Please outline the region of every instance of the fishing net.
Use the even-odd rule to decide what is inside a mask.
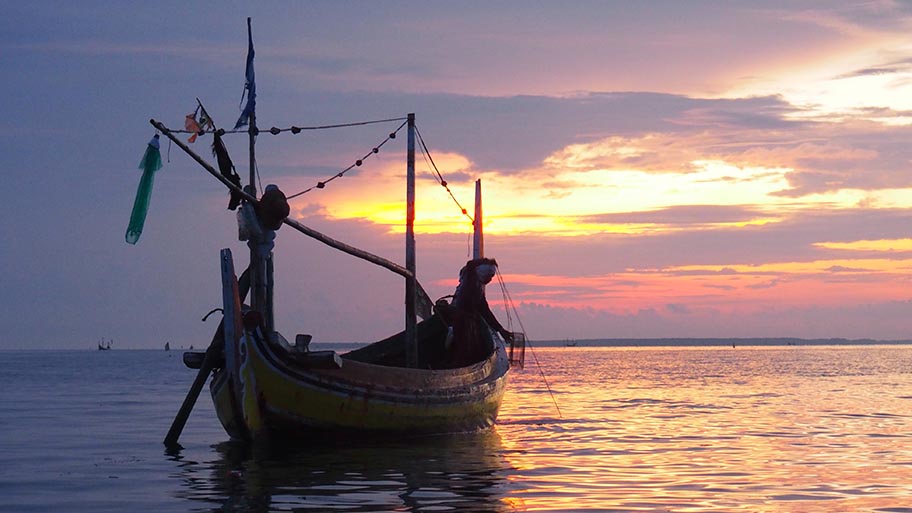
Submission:
[[[147,146],[145,153],[139,165],[143,172],[138,188],[125,238],[127,243],[134,244],[138,241],[142,232],[151,197],[155,172],[163,167],[159,147],[159,137],[157,133]]]

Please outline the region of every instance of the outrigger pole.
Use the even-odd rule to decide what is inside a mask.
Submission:
[[[414,223],[415,190],[414,179],[415,171],[414,114],[409,114],[409,157],[407,161],[407,170],[410,185],[407,186],[408,202],[406,248],[406,268],[391,261],[329,237],[293,219],[285,218],[283,223],[308,236],[341,251],[392,271],[406,279],[406,344],[407,360],[409,366],[417,366],[417,312],[429,309],[432,302],[416,278]],[[240,195],[254,206],[258,205],[258,200],[251,192],[255,191],[253,187],[243,190],[223,176],[211,165],[191,149],[161,122],[151,119],[149,123],[163,134],[230,190]],[[268,283],[272,280],[264,280],[263,263],[259,258],[255,251],[251,251],[251,298],[253,308],[262,312],[268,319],[270,332],[274,329]],[[258,290],[262,292],[258,299],[255,295]],[[266,260],[267,270],[271,261]],[[255,172],[250,178],[255,181]],[[251,154],[253,161],[255,166],[255,156]],[[267,310],[262,310],[263,305]]]
[[[287,218],[283,221],[284,225],[290,226],[301,233],[322,243],[348,254],[387,269],[405,278],[415,275],[410,271],[402,266],[382,257],[373,254],[332,238],[293,219]],[[205,170],[231,191],[241,195],[247,201],[256,206],[259,201],[239,187],[225,178],[210,164],[186,145],[168,128],[160,122],[154,119],[150,119],[150,124],[164,135],[194,160]],[[416,280],[416,287],[420,300],[430,302],[429,297]]]
[[[219,324],[214,334],[211,342],[205,353],[197,375],[169,429],[163,443],[169,448],[177,446],[179,437],[202,389],[211,372],[216,368],[217,362],[223,359],[224,341],[224,318]],[[239,298],[243,301],[249,291],[249,272],[245,271],[238,280]]]

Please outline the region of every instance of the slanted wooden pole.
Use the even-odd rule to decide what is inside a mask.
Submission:
[[[230,190],[242,195],[248,201],[256,204],[257,199],[238,187],[226,178],[217,170],[191,149],[167,127],[162,123],[154,119],[150,119],[150,124],[158,130],[195,161]]]
[[[201,366],[163,442],[165,446],[172,447],[176,446],[180,435],[206,381],[213,370],[223,350],[223,320],[218,326],[205,355]]]
[[[206,351],[204,359],[195,379],[184,400],[164,440],[164,445],[171,447],[177,446],[179,437],[206,381],[218,362],[222,359],[224,347],[224,318],[219,324],[209,346]],[[239,295],[242,302],[248,293],[250,272],[246,269],[239,279]]]
[[[407,119],[408,130],[407,153],[407,208],[406,231],[406,245],[405,266],[409,274],[406,278],[406,306],[405,310],[406,322],[405,330],[406,344],[406,363],[408,367],[417,367],[418,361],[417,332],[417,324],[416,259],[414,225],[415,217],[415,117],[414,113],[409,113]]]
[[[406,278],[414,273],[391,261],[332,238],[291,218],[287,218],[282,222],[305,235],[333,248],[387,269]],[[258,200],[222,176],[219,171],[191,149],[167,127],[160,122],[153,119],[149,123],[157,129],[194,160],[205,170],[231,191],[242,195],[250,203],[257,204]],[[430,304],[430,300],[416,280],[416,286],[419,294],[424,294],[425,300]]]

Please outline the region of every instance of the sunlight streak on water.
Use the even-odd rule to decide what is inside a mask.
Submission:
[[[364,443],[352,440],[279,450],[251,449],[227,442],[207,395],[202,396],[181,438],[184,450],[168,454],[160,443],[194,375],[180,364],[179,354],[145,351],[76,352],[13,352],[4,354],[7,365],[0,378],[4,409],[0,415],[0,493],[13,512],[221,511],[452,511],[847,512],[912,513],[912,346],[844,347],[796,347],[680,348],[535,348],[549,387],[532,361],[523,372],[514,372],[495,430],[447,437]]]
[[[507,459],[516,470],[510,480],[525,485],[519,493],[526,508],[540,510],[659,511],[885,511],[906,505],[912,493],[912,411],[909,349],[887,347],[874,349],[781,347],[777,348],[678,348],[670,349],[540,348],[543,369],[549,378],[563,417],[558,419],[540,380],[528,372],[514,377],[498,428],[508,450]]]

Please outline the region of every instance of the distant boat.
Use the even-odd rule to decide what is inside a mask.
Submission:
[[[103,337],[98,343],[98,350],[110,350],[113,340],[110,340],[106,341]]]
[[[564,346],[567,347],[576,347],[577,345],[577,341],[575,340],[568,340],[570,339],[566,340]]]
[[[167,341],[164,347],[165,352],[166,351],[170,351],[170,345]]]

